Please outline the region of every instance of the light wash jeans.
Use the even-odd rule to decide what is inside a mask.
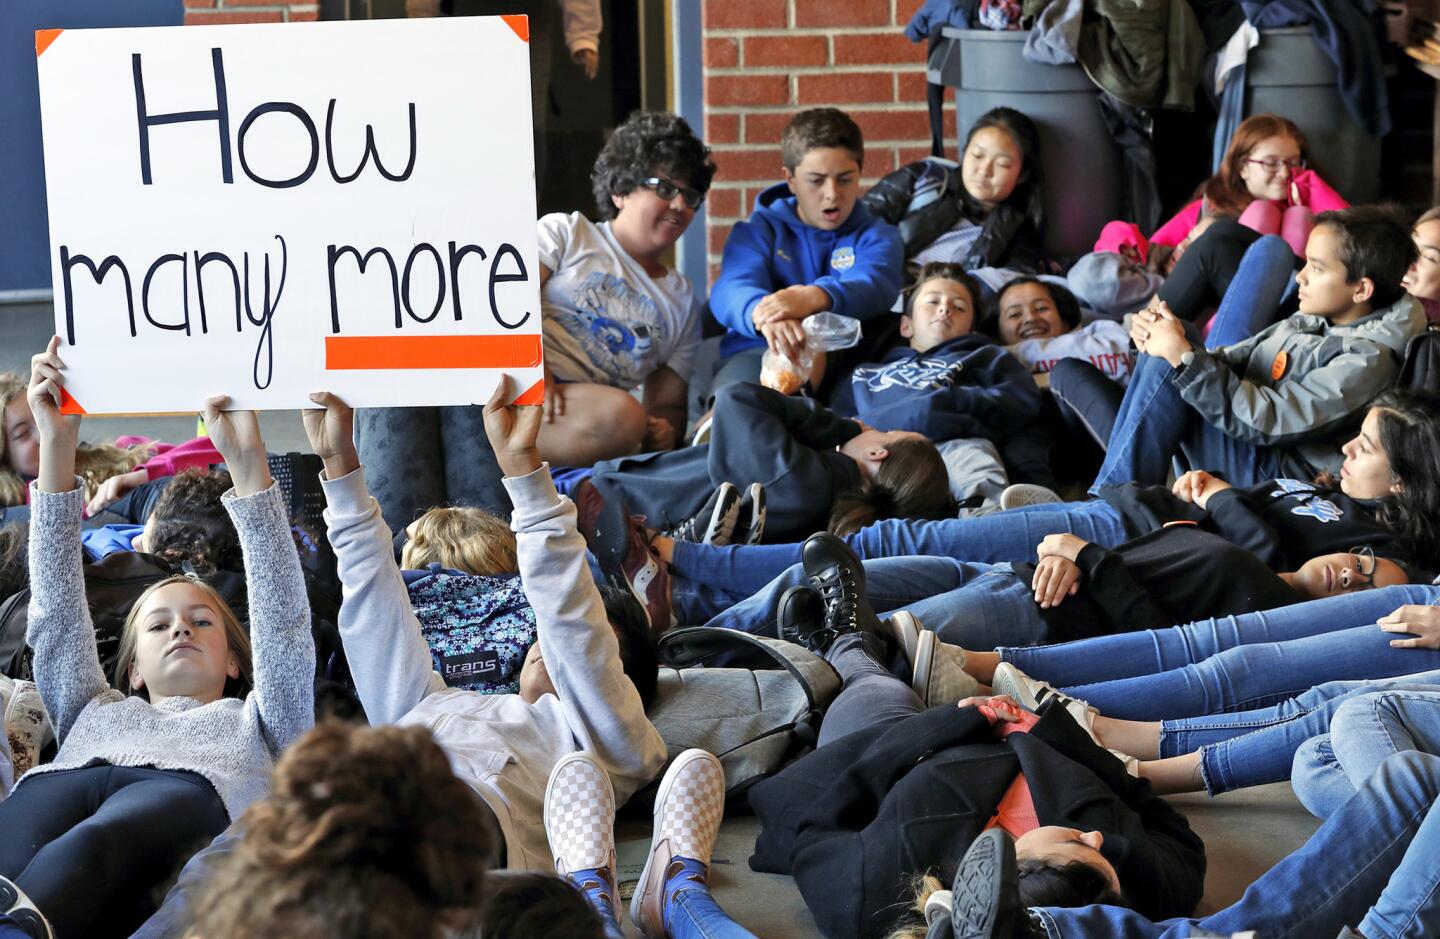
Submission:
[[[1272,705],[1329,681],[1384,679],[1440,668],[1440,651],[1391,648],[1389,635],[1373,624],[1402,605],[1440,603],[1440,588],[1428,585],[1405,585],[1365,591],[1259,612],[1199,621],[1183,626],[1098,637],[1045,647],[998,649],[1002,657],[1033,677],[1042,679],[1090,702],[1108,716],[1138,720],[1157,720],[1213,714]]]

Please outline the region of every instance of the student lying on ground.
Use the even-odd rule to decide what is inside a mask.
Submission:
[[[126,936],[153,908],[152,892],[187,858],[267,791],[272,762],[312,724],[314,660],[303,576],[279,487],[272,482],[255,413],[222,411],[224,396],[207,400],[204,417],[236,485],[225,501],[243,545],[249,594],[250,635],[215,591],[197,579],[181,576],[162,580],[143,593],[126,619],[114,690],[100,668],[80,570],[79,534],[84,491],[74,471],[79,419],[58,413],[63,377],[57,338],[33,361],[29,400],[40,442],[38,476],[31,486],[31,601],[27,639],[35,652],[36,681],[61,746],[54,760],[29,771],[0,807],[0,879],[0,886],[24,894],[37,909],[29,935]]]
[[[1384,396],[1369,412],[1359,434],[1345,444],[1339,480],[1326,476],[1313,483],[1280,478],[1243,490],[1201,470],[1185,474],[1173,487],[1125,485],[1101,492],[1101,498],[1087,502],[1040,505],[974,518],[937,521],[880,520],[844,539],[864,559],[931,555],[978,563],[1036,563],[1035,547],[1051,534],[1072,532],[1101,547],[1113,547],[1179,522],[1213,532],[1250,532],[1242,546],[1258,553],[1275,570],[1295,570],[1310,558],[1367,543],[1383,554],[1409,556],[1424,568],[1439,568],[1440,481],[1433,468],[1440,464],[1440,395],[1409,392]],[[677,620],[688,624],[704,622],[720,608],[751,596],[800,560],[800,544],[716,547],[653,535],[649,540],[668,567]]]
[[[1086,736],[1061,706],[1050,707],[1037,721],[1012,708],[996,708],[974,698],[953,706],[964,690],[938,681],[918,681],[919,693],[884,667],[901,648],[914,658],[913,638],[896,640],[864,602],[863,573],[857,581],[853,556],[832,536],[818,536],[807,543],[807,564],[818,588],[798,597],[786,617],[786,627],[836,667],[845,682],[822,722],[818,748],[750,790],[750,799],[763,826],[751,864],[756,870],[792,874],[825,937],[885,937],[908,905],[912,878],[932,872],[949,881],[964,850],[990,823],[1021,837],[1027,864],[1023,879],[1029,902],[1077,905],[1120,899],[1155,917],[1190,913],[1202,894],[1205,859],[1202,844],[1179,815]]]

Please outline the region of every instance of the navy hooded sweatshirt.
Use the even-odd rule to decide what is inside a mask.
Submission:
[[[1041,393],[1025,365],[985,335],[971,334],[954,338],[921,353],[907,346],[894,347],[881,362],[860,366],[836,388],[831,408],[838,413],[856,417],[880,431],[903,430],[920,432],[935,442],[961,438],[984,438],[998,441],[1028,424],[1040,411]]]
[[[802,221],[796,211],[796,200],[784,182],[766,189],[758,197],[750,220],[734,225],[724,247],[721,272],[710,293],[710,309],[717,321],[728,329],[721,343],[720,356],[727,358],[743,350],[765,346],[752,321],[753,309],[766,295],[795,284],[821,287],[830,297],[830,313],[865,320],[888,313],[902,288],[904,249],[898,229],[870,214],[858,200],[850,216],[837,230],[821,230]]]

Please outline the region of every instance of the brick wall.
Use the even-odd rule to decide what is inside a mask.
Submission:
[[[319,20],[319,2],[278,2],[274,0],[184,0],[186,25],[209,24],[297,22]]]
[[[854,116],[866,137],[864,185],[929,152],[924,43],[912,44],[903,36],[903,28],[923,0],[704,0],[704,140],[713,148],[719,170],[708,200],[708,256],[712,283],[717,272],[724,241],[734,221],[747,216],[758,192],[782,178],[778,136],[792,114],[808,106],[839,106]],[[947,108],[946,137],[953,137],[954,109]]]

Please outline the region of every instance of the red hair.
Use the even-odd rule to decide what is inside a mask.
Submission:
[[[1204,198],[1211,214],[1226,216],[1237,216],[1254,200],[1240,174],[1245,162],[1257,146],[1267,139],[1283,136],[1293,139],[1299,147],[1302,158],[1309,160],[1308,142],[1298,126],[1286,118],[1267,113],[1251,116],[1241,123],[1234,134],[1217,173],[1198,187],[1193,198]]]

